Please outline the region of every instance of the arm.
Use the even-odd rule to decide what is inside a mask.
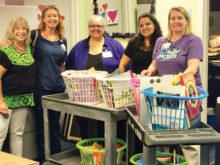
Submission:
[[[147,70],[143,70],[141,73],[141,76],[153,76],[157,75],[157,69],[156,62],[154,59],[150,65]]]
[[[187,61],[189,62],[187,63],[188,65],[187,69],[185,70],[183,74],[193,71],[192,72],[195,74],[199,68],[200,64],[200,59],[191,59]]]
[[[7,70],[8,69],[5,69],[1,64],[0,67],[0,113],[4,114],[8,114],[8,108],[4,101],[3,97],[2,88],[2,80],[1,82],[2,77]]]
[[[192,71],[195,75],[198,69],[199,69],[200,63],[203,59],[203,47],[201,39],[198,37],[196,37],[191,40],[190,41],[188,50],[187,61],[187,67],[185,71],[182,73],[187,73]]]
[[[124,54],[123,55],[120,61],[119,65],[119,69],[121,72],[125,72],[127,67],[130,62],[131,61],[129,57]]]

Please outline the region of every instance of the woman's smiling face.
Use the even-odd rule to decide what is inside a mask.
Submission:
[[[153,23],[149,17],[143,17],[145,18],[141,18],[139,21],[139,29],[142,36],[144,36],[144,38],[149,38],[154,32],[155,27]]]
[[[56,28],[59,23],[59,16],[56,10],[54,9],[48,9],[50,10],[46,11],[45,16],[43,19],[43,21],[45,24],[47,28]]]
[[[170,14],[169,25],[172,33],[178,32],[185,33],[186,28],[188,25],[188,21],[184,15],[180,12],[176,10],[172,10]]]
[[[26,40],[28,31],[26,27],[21,23],[16,23],[13,29],[13,35],[14,41],[23,42],[27,41]]]
[[[88,26],[89,30],[89,33],[92,38],[101,38],[103,36],[104,32],[104,26],[102,22],[101,18],[97,17],[94,17],[94,18],[90,20],[89,27]]]

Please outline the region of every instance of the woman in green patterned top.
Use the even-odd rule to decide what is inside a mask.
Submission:
[[[30,29],[27,22],[24,18],[20,17],[16,17],[11,19],[6,32],[6,39],[9,45],[0,47],[0,151],[8,131],[9,131],[9,137],[10,149],[11,153],[15,155],[22,156],[22,138],[24,131],[25,124],[30,106],[34,106],[33,96],[34,82],[34,76],[35,68],[34,59],[31,54],[30,45]]]

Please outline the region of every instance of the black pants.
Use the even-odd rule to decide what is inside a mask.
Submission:
[[[38,90],[34,93],[35,109],[36,130],[36,138],[37,144],[38,156],[37,160],[41,163],[45,161],[45,151],[44,132],[44,124],[43,115],[42,100],[42,96],[46,95],[55,94],[59,92],[55,92]],[[59,122],[60,116],[60,112],[49,110],[48,113],[48,117],[50,124],[50,140],[49,138],[51,146],[51,154],[59,153],[61,151],[60,136],[60,127]]]

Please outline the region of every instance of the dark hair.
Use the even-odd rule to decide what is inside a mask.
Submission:
[[[150,50],[153,50],[157,39],[158,38],[162,36],[162,32],[159,24],[155,17],[151,14],[147,13],[145,13],[140,16],[139,15],[138,21],[138,25],[141,18],[146,18],[146,17],[150,19],[153,23],[155,27],[153,34],[150,37]],[[134,45],[134,48],[146,48],[145,41],[145,39],[139,31],[139,34],[134,38],[129,41],[130,44]]]

